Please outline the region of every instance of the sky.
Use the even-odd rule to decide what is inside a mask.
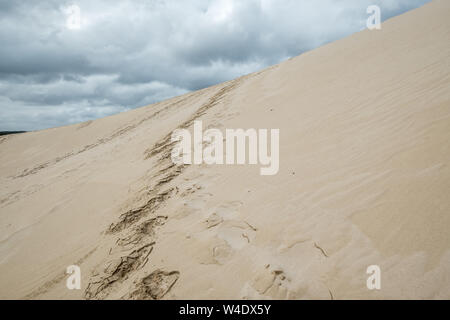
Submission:
[[[0,131],[36,130],[76,123],[110,115],[153,103],[229,80],[264,68],[366,28],[367,7],[374,4],[380,7],[382,21],[425,4],[430,0],[174,0],[123,0],[119,1],[93,0],[0,0]]]

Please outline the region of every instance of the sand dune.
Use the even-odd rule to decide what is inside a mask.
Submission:
[[[363,31],[262,71],[212,87],[118,115],[74,125],[0,138],[0,298],[51,299],[242,299],[392,299],[397,298],[450,299],[450,26],[450,1],[439,0],[385,22],[380,31]],[[258,166],[243,165],[237,166],[204,165],[176,166],[172,165],[170,135],[176,128],[191,127],[196,119],[208,128],[280,128],[280,170],[276,176],[260,176]],[[82,274],[82,290],[67,290],[65,267],[79,264]],[[366,268],[377,264],[381,270],[381,290],[368,290]]]

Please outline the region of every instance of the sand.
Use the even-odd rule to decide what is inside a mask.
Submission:
[[[363,31],[254,74],[152,105],[102,119],[69,126],[10,136],[0,137],[0,299],[412,299],[450,299],[450,34],[450,1],[436,1],[385,22],[380,31]],[[201,120],[206,128],[280,128],[280,170],[276,176],[261,176],[257,165],[210,165],[172,166],[170,136],[174,129],[191,126],[194,120]],[[81,267],[81,290],[67,290],[65,268],[75,264]],[[381,271],[381,290],[368,290],[366,268],[377,264]]]

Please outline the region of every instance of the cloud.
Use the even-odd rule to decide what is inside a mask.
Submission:
[[[31,130],[67,124],[99,117],[148,104],[193,90],[202,88],[258,70],[365,28],[367,5],[376,4],[381,7],[383,20],[424,4],[428,0],[318,0],[314,1],[304,0],[198,0],[184,1],[142,0],[113,2],[104,0],[95,1],[81,0],[68,2],[57,0],[27,1],[5,1],[0,1],[0,40],[2,44],[0,51],[0,130]],[[68,7],[75,4],[80,8],[80,28],[68,28]]]

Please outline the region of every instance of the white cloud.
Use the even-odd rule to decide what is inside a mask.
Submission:
[[[195,0],[185,1],[141,0],[112,2],[105,0],[94,1],[86,0],[65,1],[55,0],[36,1],[8,1],[0,3],[0,43],[0,130],[37,129],[81,121],[140,106],[237,77],[265,67],[365,28],[366,9],[369,4],[380,5],[384,19],[421,5],[429,0],[245,0]],[[64,11],[71,3],[80,7],[80,29],[72,30],[67,28],[67,15]]]

